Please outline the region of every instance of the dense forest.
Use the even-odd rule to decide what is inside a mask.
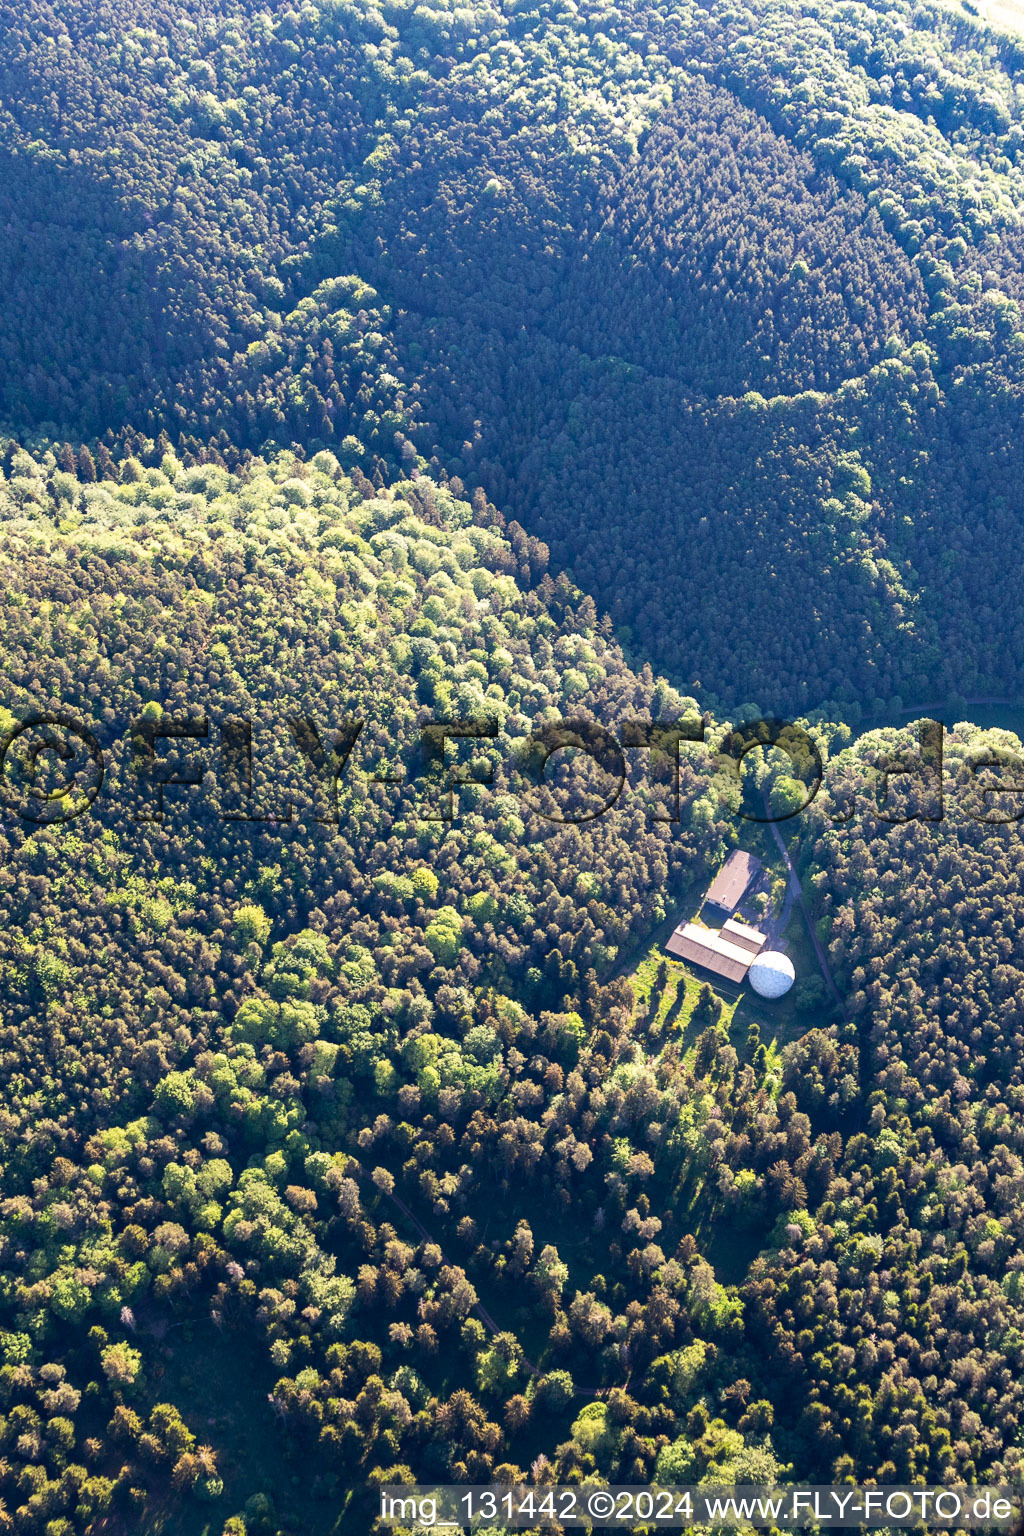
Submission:
[[[949,5],[790,0],[736,4],[400,0],[29,0],[0,6],[0,631],[0,1531],[45,1536],[309,1536],[372,1528],[382,1482],[1007,1482],[1023,1487],[1024,1250],[1018,842],[1017,737],[962,721],[945,738],[945,814],[879,786],[916,734],[862,724],[1020,694],[1024,641],[1014,557],[1022,525],[1024,45]],[[738,843],[769,866],[757,912],[797,951],[798,985],[774,1013],[666,958],[662,941]],[[775,837],[758,812],[802,803],[812,755],[736,758],[758,718],[790,714],[822,760],[823,791]]]
[[[6,13],[0,90],[3,220],[0,406],[12,428],[122,459],[162,431],[180,455],[216,451],[226,463],[278,447],[327,448],[389,481],[428,461],[478,487],[539,538],[635,648],[682,688],[731,707],[754,700],[766,711],[834,705],[839,717],[926,697],[1014,694],[1024,661],[1006,559],[1020,518],[1022,90],[1020,45],[944,8],[848,5],[714,7],[554,3],[527,10],[366,3],[246,7],[33,2]]]

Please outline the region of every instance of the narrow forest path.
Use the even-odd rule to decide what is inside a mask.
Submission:
[[[821,942],[806,902],[800,881],[777,823],[771,820],[768,824],[781,856],[787,873],[787,900],[791,908],[794,900],[799,904],[806,928],[822,973],[829,990],[845,1021],[852,1022],[846,1002],[835,981],[827,955]],[[765,794],[765,805],[768,810],[768,800]],[[780,923],[780,932],[784,925]]]
[[[966,709],[1001,707],[1002,708],[1022,708],[1022,700],[1004,696],[985,696],[966,699],[962,706]],[[943,711],[949,708],[949,701],[933,701],[903,706],[898,715],[917,716],[926,711]],[[868,730],[877,729],[886,724],[892,724],[891,720],[882,717],[870,716],[861,721],[861,734]]]
[[[859,1106],[855,1122],[856,1130],[862,1130],[866,1116],[866,1064],[870,1048],[864,1020],[858,1026],[852,1015],[847,1002],[837,985],[825,950],[818,935],[803,893],[803,889],[777,824],[772,820],[769,825],[787,871],[787,884],[799,904],[808,933],[825,982],[844,1022],[856,1027],[858,1038],[857,1067]],[[768,811],[768,800],[765,792],[765,807]]]

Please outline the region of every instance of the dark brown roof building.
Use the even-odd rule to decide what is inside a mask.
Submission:
[[[721,937],[728,942],[740,948],[746,949],[753,955],[758,954],[764,947],[766,943],[766,936],[759,931],[731,917],[723,925],[721,932]]]
[[[752,962],[766,941],[764,936],[742,924],[735,924],[731,936],[688,921],[675,930],[665,945],[668,953],[734,983],[742,983]]]
[[[731,915],[735,910],[752,882],[762,869],[761,861],[752,853],[737,849],[732,852],[714,878],[705,896],[705,903]]]

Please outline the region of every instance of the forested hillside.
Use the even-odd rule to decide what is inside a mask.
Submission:
[[[30,0],[0,6],[0,729],[0,1531],[57,1536],[312,1536],[371,1528],[381,1481],[830,1482],[1020,1481],[1023,1332],[1016,799],[978,796],[978,770],[1019,741],[962,723],[947,741],[947,819],[885,821],[878,764],[910,739],[855,729],[939,701],[1020,696],[1024,640],[1015,555],[1024,516],[1024,50],[948,7],[785,0],[739,5],[313,0]],[[702,984],[661,949],[737,841],[769,864],[758,911],[798,953],[799,985],[777,1010]],[[742,817],[769,787],[763,759],[742,796],[721,748],[729,720],[797,715],[823,759],[827,789],[783,830],[801,876],[810,934],[770,830]],[[677,805],[672,760],[650,723],[681,727]]]
[[[533,10],[326,3],[264,9],[64,4],[8,12],[0,84],[4,219],[1,405],[11,425],[123,457],[140,432],[196,456],[209,444],[229,463],[267,442],[331,448],[392,479],[420,457],[476,485],[551,546],[555,559],[680,687],[773,710],[840,700],[845,711],[934,695],[1013,693],[1024,657],[1012,606],[1007,550],[1019,524],[1021,81],[1019,46],[943,9],[851,6],[713,8],[550,4]]]

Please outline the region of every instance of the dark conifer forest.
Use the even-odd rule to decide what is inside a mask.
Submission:
[[[968,0],[707,0],[0,0],[0,1536],[315,1536],[375,1530],[384,1484],[999,1484],[1024,1492],[1024,880],[1021,857],[1024,483],[1024,39],[983,23]],[[765,862],[742,911],[793,958],[797,984],[775,1003],[674,960],[664,946],[737,846]],[[927,718],[945,724],[941,763],[926,756]]]

